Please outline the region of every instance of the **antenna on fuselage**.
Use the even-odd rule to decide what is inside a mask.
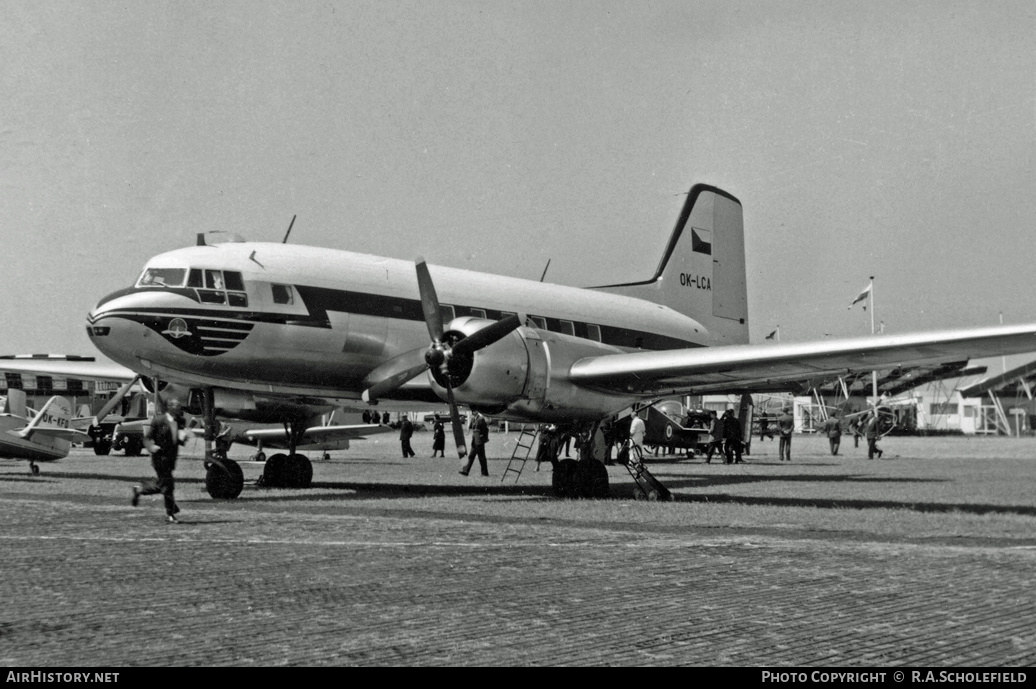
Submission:
[[[550,264],[550,260],[548,257],[548,260],[540,279],[540,282],[543,282],[548,269]]]
[[[293,215],[293,216],[283,240],[282,243],[287,243],[287,241],[291,231],[297,215]]]

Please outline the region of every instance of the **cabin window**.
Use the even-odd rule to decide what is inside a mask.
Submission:
[[[534,327],[538,329],[545,330],[547,329],[545,320],[543,317],[535,316],[528,316],[528,322]]]
[[[571,336],[575,336],[574,323],[569,321],[563,320],[559,321],[560,325],[560,332],[567,335]]]
[[[449,324],[455,317],[455,310],[452,305],[440,304],[440,315],[442,320],[444,324]]]
[[[137,283],[137,287],[183,287],[187,273],[187,269],[169,268],[146,268]]]
[[[484,319],[486,318],[486,314],[485,310],[476,308],[471,308],[470,310],[471,316]]]
[[[592,324],[587,324],[587,328],[588,338],[594,341],[601,342],[601,335],[600,326]]]
[[[271,284],[273,299],[275,304],[293,305],[294,303],[293,288],[289,285]]]
[[[190,269],[187,286],[193,288],[202,288],[203,284],[202,271],[199,269]]]
[[[244,291],[244,286],[241,273],[232,271],[224,271],[223,274],[227,290],[240,291]]]

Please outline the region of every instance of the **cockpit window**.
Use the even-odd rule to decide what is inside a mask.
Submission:
[[[209,289],[224,289],[224,284],[222,274],[222,272],[217,270],[205,270],[205,287]]]
[[[199,269],[195,268],[190,270],[188,281],[188,287],[194,288],[200,302],[210,304],[224,304],[237,307],[247,307],[248,301],[241,273],[232,271],[224,271],[213,269]]]
[[[146,268],[137,283],[137,287],[183,287],[187,273],[186,269],[172,268]]]

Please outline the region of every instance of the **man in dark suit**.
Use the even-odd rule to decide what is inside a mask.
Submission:
[[[403,457],[406,458],[414,457],[415,454],[411,446],[411,439],[414,431],[414,427],[408,416],[404,415],[401,422],[400,429],[400,438]]]
[[[485,452],[485,445],[488,440],[488,425],[483,415],[473,410],[472,436],[471,443],[471,451],[467,465],[459,472],[463,475],[467,476],[476,458],[479,460],[482,476],[488,476],[488,469],[487,460]]]
[[[185,434],[181,432],[184,426],[183,412],[179,401],[172,400],[167,403],[165,412],[156,414],[147,428],[144,435],[145,446],[151,455],[151,462],[157,478],[146,480],[133,488],[132,505],[137,507],[140,496],[162,493],[168,518],[169,523],[178,523],[176,515],[180,510],[175,502],[174,495],[175,482],[173,476],[178,453],[178,448],[185,440]]]

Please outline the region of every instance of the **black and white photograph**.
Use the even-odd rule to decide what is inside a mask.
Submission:
[[[1031,0],[572,0],[90,0],[0,0],[0,664],[6,683],[143,681],[141,668],[494,667],[677,667],[721,669],[746,682],[1031,682],[1036,661],[1036,314],[1036,4]]]

